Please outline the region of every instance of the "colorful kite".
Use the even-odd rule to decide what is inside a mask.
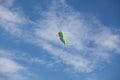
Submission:
[[[65,32],[61,31],[59,33],[58,31],[57,37],[61,40],[59,41],[63,42],[66,47],[68,46],[68,43],[66,39],[65,38],[64,33]]]

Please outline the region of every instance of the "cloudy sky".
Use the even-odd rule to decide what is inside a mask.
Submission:
[[[120,78],[120,7],[120,0],[94,0],[90,1],[86,0],[0,0],[0,80],[119,80]],[[65,37],[70,44],[73,44],[66,47],[60,42],[56,35],[60,30],[63,30],[65,34]]]

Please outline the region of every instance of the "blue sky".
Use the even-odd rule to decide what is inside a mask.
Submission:
[[[120,24],[120,11],[119,7],[120,1],[118,0],[94,0],[90,1],[84,0],[0,0],[0,80],[119,80],[120,78],[119,73],[120,75],[120,68],[119,70],[120,64]],[[62,44],[56,36],[57,32],[63,30],[65,34],[65,38],[66,38],[68,42],[72,44],[67,47]]]

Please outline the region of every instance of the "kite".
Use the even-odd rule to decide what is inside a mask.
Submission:
[[[68,43],[66,39],[65,38],[64,33],[65,32],[62,31],[58,32],[57,37],[61,40],[59,41],[63,42],[63,43],[67,48],[68,44]]]

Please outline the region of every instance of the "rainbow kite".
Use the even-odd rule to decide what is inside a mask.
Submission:
[[[65,38],[64,33],[65,32],[62,31],[58,32],[57,37],[61,40],[59,41],[63,42],[63,43],[67,48],[68,44],[68,43],[66,39]]]

